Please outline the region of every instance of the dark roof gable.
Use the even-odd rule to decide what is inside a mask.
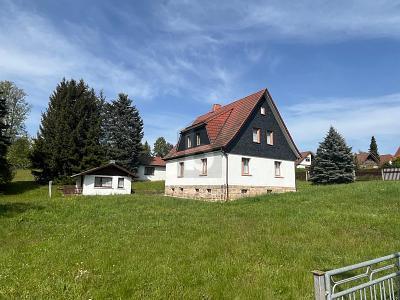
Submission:
[[[238,134],[240,130],[249,119],[256,106],[261,100],[266,99],[271,107],[274,115],[281,128],[283,133],[296,157],[300,157],[300,154],[278,110],[267,89],[264,89],[207,113],[198,117],[187,127],[181,131],[181,136],[187,131],[200,126],[205,126],[210,142],[209,144],[194,147],[179,151],[176,145],[164,159],[165,160],[222,149],[226,148]]]

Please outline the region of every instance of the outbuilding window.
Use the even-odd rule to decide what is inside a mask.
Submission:
[[[96,175],[95,180],[95,185],[93,186],[100,188],[112,188],[112,177],[97,177]]]
[[[124,188],[124,178],[118,178],[118,188]]]
[[[153,167],[145,167],[144,174],[145,175],[154,175],[155,168]]]

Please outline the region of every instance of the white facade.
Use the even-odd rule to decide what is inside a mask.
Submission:
[[[310,152],[305,158],[304,157],[302,161],[300,161],[300,162],[297,166],[297,168],[301,168],[303,169],[307,167],[310,167],[311,165],[311,163],[312,157]]]
[[[160,166],[146,166],[142,165],[138,167],[137,175],[139,180],[148,181],[160,181],[165,180],[166,176],[166,167]],[[146,167],[154,168],[154,174],[152,175],[146,175],[145,172]]]
[[[96,175],[83,175],[83,182],[81,187],[81,176],[78,176],[76,180],[76,188],[82,188],[82,195],[104,195],[127,194],[131,194],[131,181],[132,181],[131,177],[125,176]],[[111,178],[111,186],[107,187],[95,187],[95,177],[102,177],[108,180],[107,178]],[[122,178],[123,180],[123,187],[118,187],[119,181],[121,185]]]
[[[233,154],[228,154],[224,155],[222,152],[218,151],[175,159],[167,161],[166,168],[166,186],[224,185],[228,182],[229,187],[230,186],[276,187],[295,189],[295,161],[290,161]],[[242,158],[249,158],[249,175],[242,174]],[[207,158],[207,175],[202,175],[202,159]],[[280,176],[275,176],[275,162],[280,162]],[[179,165],[180,161],[184,163],[184,169],[183,176],[180,178]],[[228,179],[227,176],[227,162],[228,164]]]

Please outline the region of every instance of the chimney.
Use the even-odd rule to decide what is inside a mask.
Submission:
[[[220,108],[221,108],[221,104],[213,104],[212,108],[212,112],[214,112]]]

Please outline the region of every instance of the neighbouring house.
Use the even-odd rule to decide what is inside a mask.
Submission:
[[[365,169],[378,168],[385,164],[386,163],[391,163],[394,157],[390,154],[380,155],[380,156],[379,160],[374,154],[365,152],[360,152],[355,155],[358,166],[361,169]]]
[[[308,168],[311,166],[312,158],[313,160],[313,153],[310,151],[305,151],[307,152],[302,152],[300,153],[301,157],[296,161],[296,167],[299,168],[303,169]]]
[[[394,158],[400,158],[400,146],[397,151],[394,155]]]
[[[131,194],[132,180],[136,175],[112,161],[105,165],[82,172],[71,176],[71,177],[76,179],[75,190],[75,194],[92,195],[102,195],[125,194]]]
[[[157,157],[152,157],[149,162],[143,162],[138,168],[137,177],[138,175],[138,180],[147,181],[158,181],[165,180],[166,166],[166,164],[164,160],[160,157],[156,156]]]
[[[295,174],[295,163],[300,154],[276,106],[267,89],[258,92],[224,106],[214,104],[211,111],[196,118],[189,126],[182,130],[177,144],[165,158],[166,164],[166,173],[165,194],[169,196],[216,200],[227,200],[267,193],[278,192],[296,191]]]

